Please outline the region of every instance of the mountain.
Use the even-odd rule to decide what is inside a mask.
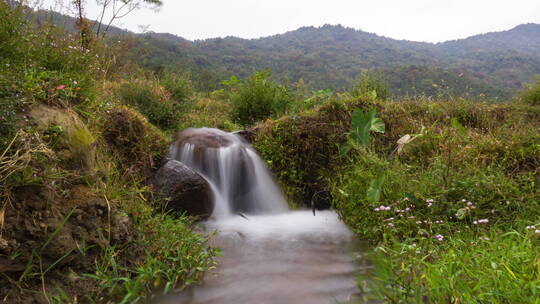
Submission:
[[[304,27],[287,33],[256,39],[245,39],[230,37],[191,41],[169,34],[148,33],[140,36],[139,62],[149,68],[174,65],[191,71],[196,75],[207,74],[208,86],[231,75],[246,77],[256,70],[269,68],[275,77],[293,82],[302,79],[314,88],[331,87],[341,89],[349,87],[362,70],[377,70],[391,85],[391,91],[396,95],[434,94],[432,89],[426,91],[426,87],[442,89],[450,82],[458,86],[448,88],[458,95],[486,95],[490,97],[506,98],[522,88],[523,84],[532,81],[535,75],[540,74],[540,24],[524,24],[507,31],[489,33],[437,44],[393,39],[341,26]],[[424,84],[409,87],[406,91],[404,85],[412,81],[398,81],[409,79],[414,76],[414,82]],[[414,69],[414,75],[409,74]]]
[[[524,24],[507,31],[488,33],[436,44],[393,39],[339,25],[327,25],[320,27],[304,27],[282,34],[256,39],[246,39],[230,37],[191,41],[168,33],[157,33],[135,34],[113,27],[110,36],[136,37],[126,55],[144,67],[156,70],[170,68],[190,71],[200,89],[211,90],[218,88],[220,81],[234,75],[245,78],[255,71],[269,68],[276,79],[293,83],[301,79],[315,90],[330,87],[341,91],[350,87],[363,70],[375,70],[390,84],[391,93],[398,96],[421,94],[431,96],[451,93],[457,96],[483,96],[502,99],[510,97],[540,74],[540,24]],[[72,23],[63,21],[69,27]],[[56,14],[55,19],[61,18]]]

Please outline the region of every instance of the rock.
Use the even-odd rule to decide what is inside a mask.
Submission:
[[[172,146],[171,155],[174,159],[184,161],[186,165],[207,177],[221,191],[225,191],[230,201],[235,203],[232,207],[232,211],[238,211],[245,212],[249,210],[250,193],[255,185],[255,180],[253,177],[255,173],[255,164],[249,154],[249,148],[244,139],[239,136],[216,129],[204,128],[200,129],[187,129],[175,135],[175,141]]]
[[[248,142],[248,143],[252,144],[259,130],[259,128],[253,128],[255,129],[247,130],[242,130],[233,132],[232,134],[240,137]]]
[[[214,197],[212,189],[206,180],[196,172],[182,163],[176,160],[170,160],[162,167],[157,172],[150,182],[153,186],[167,195],[170,199],[167,207],[172,210],[182,212],[187,212],[188,215],[194,216],[198,216],[202,219],[206,219],[212,214],[214,207]]]
[[[50,107],[43,105],[39,105],[32,108],[29,114],[32,119],[36,122],[38,130],[44,132],[52,143],[50,143],[54,148],[63,165],[69,169],[80,169],[88,173],[92,173],[97,170],[96,155],[95,149],[96,140],[88,128],[75,112],[68,109],[61,109]]]

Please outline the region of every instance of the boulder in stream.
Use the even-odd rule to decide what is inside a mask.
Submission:
[[[202,219],[206,219],[212,214],[214,207],[214,197],[213,192],[208,182],[199,174],[181,162],[176,160],[169,160],[164,166],[160,168],[152,179],[151,184],[160,191],[167,195],[170,199],[167,206],[170,210],[182,212],[186,212],[188,215],[200,217]]]

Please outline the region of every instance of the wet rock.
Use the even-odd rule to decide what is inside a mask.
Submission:
[[[175,159],[182,161],[198,172],[200,172],[210,180],[221,190],[225,189],[228,196],[228,200],[235,203],[231,206],[233,212],[249,212],[251,198],[250,193],[254,186],[255,165],[252,158],[249,154],[249,146],[245,144],[245,140],[238,136],[220,130],[207,128],[199,129],[187,129],[177,134],[171,150],[171,156]]]
[[[253,128],[255,129],[235,131],[235,132],[231,133],[233,134],[240,137],[245,140],[250,144],[254,142],[255,138],[256,137],[259,130],[259,128]]]
[[[202,219],[206,219],[212,214],[214,207],[214,197],[210,186],[204,178],[196,172],[182,163],[176,160],[170,160],[164,166],[159,169],[151,181],[151,184],[160,191],[167,195],[170,199],[167,207],[172,210],[182,212],[187,212],[187,215],[198,216]]]

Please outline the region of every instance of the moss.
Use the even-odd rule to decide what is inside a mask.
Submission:
[[[86,173],[92,173],[98,170],[97,165],[95,146],[96,140],[89,130],[76,113],[70,110],[54,108],[42,105],[31,108],[30,116],[34,119],[37,125],[37,130],[43,133],[51,146],[57,153],[61,160],[63,165],[68,169],[80,169]],[[50,136],[52,132],[55,136]]]

